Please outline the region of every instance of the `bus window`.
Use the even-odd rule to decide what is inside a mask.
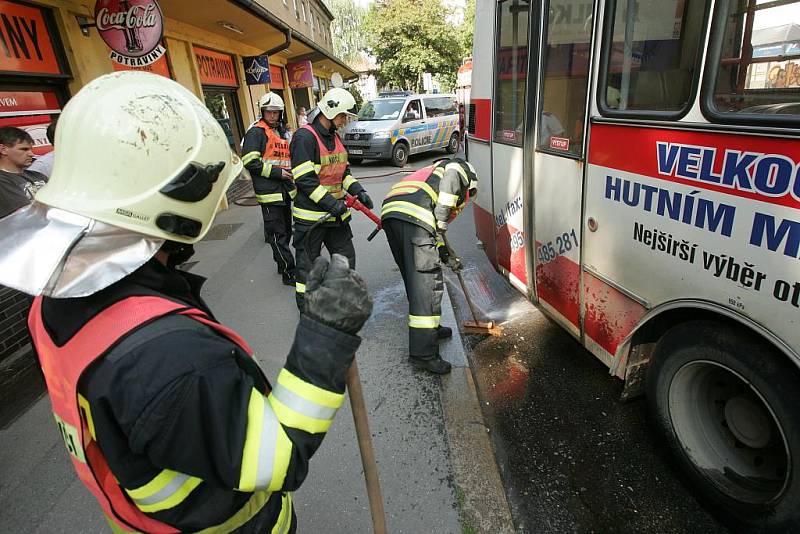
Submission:
[[[606,29],[604,67],[605,95],[601,89],[600,107],[608,116],[632,111],[654,112],[673,117],[689,108],[699,57],[699,52],[706,26],[705,18],[706,2],[702,0],[609,0],[610,28]]]
[[[497,34],[497,56],[495,103],[495,127],[494,138],[497,142],[521,146],[523,141],[524,117],[526,89],[528,47],[528,31],[529,3],[525,0],[501,0],[498,6],[499,14]]]
[[[582,148],[589,70],[590,43],[592,30],[592,2],[577,3],[573,0],[551,0],[548,5],[548,16],[546,42],[543,61],[541,88],[542,92],[538,131],[538,149],[543,150],[554,150],[561,154],[581,155]]]
[[[716,28],[722,33],[721,52],[719,61],[713,62],[710,68],[716,79],[710,97],[713,111],[720,114],[757,115],[764,119],[792,116],[796,120],[800,115],[800,1],[734,0],[724,0],[719,7],[718,16],[722,23]]]

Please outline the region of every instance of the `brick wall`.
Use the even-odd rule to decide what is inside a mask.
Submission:
[[[30,342],[26,324],[28,311],[31,301],[30,296],[0,285],[0,362],[8,357],[20,348]]]

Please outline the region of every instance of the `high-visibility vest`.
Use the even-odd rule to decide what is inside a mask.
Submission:
[[[104,310],[89,321],[62,347],[56,345],[45,328],[42,316],[42,297],[35,297],[28,318],[28,324],[46,382],[56,422],[79,478],[98,501],[113,529],[120,532],[144,532],[156,534],[177,533],[176,529],[146,515],[130,501],[110,470],[107,461],[98,445],[88,402],[78,391],[78,384],[85,371],[121,339],[141,326],[155,319],[172,314],[183,315],[208,326],[235,344],[252,357],[253,351],[245,341],[234,331],[214,321],[201,311],[157,296],[136,296],[123,299]],[[265,504],[269,496],[269,492],[256,492],[253,498]],[[252,510],[252,517],[260,510],[260,506]]]
[[[289,170],[291,169],[291,161],[289,147],[289,141],[281,138],[272,127],[270,127],[262,118],[252,126],[263,130],[267,138],[267,142],[262,157],[264,167],[263,176],[268,176],[274,167]],[[283,192],[279,184],[274,184],[272,192],[269,190],[262,194],[256,193],[257,200],[262,204],[282,203],[285,201]],[[292,182],[285,182],[290,188],[288,192],[290,199],[294,199],[297,192]]]
[[[395,218],[416,224],[435,234],[437,225],[434,213],[434,209],[439,198],[439,185],[444,173],[444,166],[430,165],[412,173],[393,186],[385,198],[382,206],[381,219]]]
[[[253,126],[263,129],[268,139],[262,158],[263,162],[272,166],[288,170],[291,169],[291,161],[289,147],[289,141],[283,139],[262,119]]]
[[[306,125],[301,128],[308,130],[316,139],[320,154],[320,164],[313,166],[321,186],[325,191],[320,190],[322,196],[326,191],[337,199],[341,199],[345,197],[344,177],[348,164],[348,153],[338,135],[334,133],[335,145],[333,150],[328,150],[323,141],[311,125]],[[313,222],[327,215],[327,212],[309,209],[311,206],[306,206],[299,202],[293,208],[294,217],[304,222]],[[350,218],[349,210],[340,218],[344,220]],[[313,206],[317,204],[317,199],[309,198]],[[310,161],[305,165],[311,165]]]

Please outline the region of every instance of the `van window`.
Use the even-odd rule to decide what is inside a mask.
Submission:
[[[760,115],[762,119],[776,118],[782,116],[800,117],[800,0],[779,2],[759,0],[751,7],[749,0],[722,0],[717,17],[725,22],[717,27],[718,31],[723,32],[721,58],[711,66],[716,79],[710,96],[712,107],[717,113],[736,114],[743,117],[749,114]]]
[[[413,100],[409,102],[403,118],[403,122],[406,122],[423,119],[421,103],[420,100]]]
[[[523,141],[528,54],[528,34],[529,2],[525,0],[501,0],[498,4],[498,15],[496,60],[495,121],[494,139],[497,142],[521,146]]]
[[[440,98],[428,98],[424,100],[425,105],[428,117],[434,117],[458,114],[454,99],[450,97],[442,97]]]
[[[402,109],[405,102],[405,98],[397,98],[393,99],[376,99],[364,104],[358,114],[358,120],[366,121],[389,120],[395,120],[399,118]]]
[[[675,115],[688,108],[694,87],[700,46],[704,36],[706,1],[699,0],[609,0],[611,27],[606,31],[605,56],[605,90],[600,99],[601,108],[607,113],[641,110]]]

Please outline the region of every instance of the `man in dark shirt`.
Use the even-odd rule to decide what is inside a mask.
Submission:
[[[33,146],[33,140],[29,134],[20,128],[7,126],[0,128],[0,218],[4,217],[20,208],[29,204],[38,190],[47,182],[47,177],[40,173],[27,170],[34,161]]]

